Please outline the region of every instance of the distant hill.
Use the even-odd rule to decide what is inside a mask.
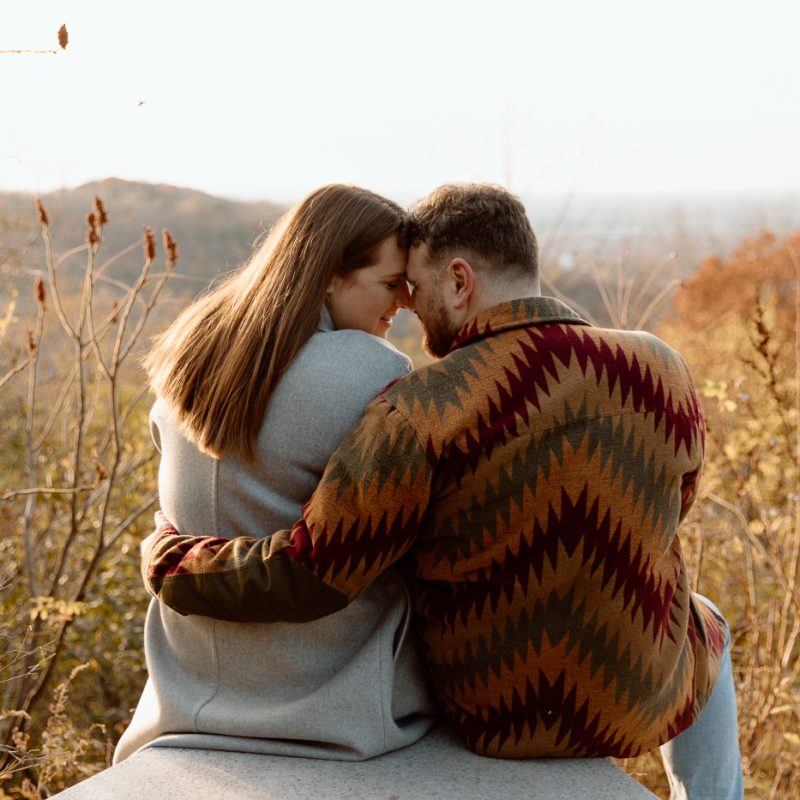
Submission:
[[[143,225],[150,225],[155,231],[160,254],[162,228],[168,228],[179,244],[179,273],[192,279],[186,287],[193,295],[217,275],[242,263],[251,253],[254,241],[279,215],[284,208],[271,202],[245,202],[216,197],[200,191],[161,184],[140,183],[111,178],[43,195],[42,200],[50,217],[56,252],[63,252],[81,243],[85,235],[85,216],[91,210],[94,195],[101,197],[109,216],[109,225],[105,228],[102,253],[106,258],[133,242],[142,241]],[[29,269],[32,262],[41,262],[33,195],[0,192],[0,216],[7,220],[5,228],[0,224],[0,252],[4,252],[7,260],[9,249],[26,263],[17,265]],[[114,265],[114,275],[129,282],[138,274],[142,263],[141,248]],[[173,281],[173,290],[179,289],[180,281]]]
[[[743,238],[771,228],[777,233],[800,228],[800,197],[793,195],[776,198],[614,198],[592,197],[561,198],[525,197],[526,206],[539,238],[541,271],[580,310],[584,309],[600,324],[611,324],[596,282],[601,279],[611,298],[624,296],[626,283],[633,278],[637,287],[629,296],[637,298],[639,312],[673,279],[687,279],[707,255],[727,256]],[[60,254],[84,242],[85,217],[96,194],[104,201],[111,221],[104,231],[103,259],[136,242],[134,250],[114,264],[108,275],[130,284],[140,272],[142,226],[148,224],[155,230],[160,253],[162,228],[167,227],[179,243],[180,257],[176,275],[168,290],[175,300],[171,312],[204,289],[213,279],[242,263],[251,253],[254,241],[274,222],[284,208],[272,202],[245,202],[213,196],[204,192],[162,184],[139,183],[112,178],[41,196],[49,214],[56,252]],[[19,288],[19,308],[32,302],[25,283],[44,268],[42,245],[31,194],[0,192],[0,299]],[[399,320],[392,335],[397,342],[418,336],[415,318],[408,313]],[[668,295],[649,324],[670,310]],[[82,253],[74,258],[73,269],[79,270],[85,261]],[[638,295],[638,288],[655,272],[644,294]],[[635,324],[638,312],[633,308],[626,324]]]

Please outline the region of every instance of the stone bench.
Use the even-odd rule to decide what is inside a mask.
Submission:
[[[644,800],[656,797],[607,759],[568,759],[512,760],[480,757],[465,749],[454,732],[442,724],[415,745],[368,761],[347,762],[259,755],[234,752],[164,747],[147,747],[120,764],[53,796],[61,800],[184,800],[352,800],[583,800]]]

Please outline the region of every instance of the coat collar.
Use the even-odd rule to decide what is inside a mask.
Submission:
[[[319,331],[328,332],[337,330],[332,319],[330,312],[327,306],[323,303],[320,310],[320,317],[317,329]]]
[[[490,335],[520,327],[560,323],[591,326],[588,322],[559,300],[551,297],[529,297],[515,300],[497,305],[480,312],[461,329],[454,340],[451,350],[456,349],[468,343]]]

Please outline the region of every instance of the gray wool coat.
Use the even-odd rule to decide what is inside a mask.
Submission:
[[[392,569],[344,610],[310,623],[243,624],[179,614],[152,600],[145,623],[145,655],[150,675],[131,722],[113,755],[116,764],[145,746],[191,747],[348,760],[368,758],[415,742],[431,727],[437,712],[410,627],[412,608],[407,587]],[[212,459],[186,440],[166,402],[158,398],[151,412],[151,431],[161,454],[159,486],[161,508],[183,534],[224,536],[267,533],[293,525],[320,478],[329,457],[369,402],[385,385],[410,371],[410,360],[384,340],[359,331],[335,329],[325,309],[318,330],[299,353],[272,396],[257,442],[258,460],[253,466],[232,458]]]

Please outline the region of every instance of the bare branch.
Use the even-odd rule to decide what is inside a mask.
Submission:
[[[165,272],[156,284],[136,327],[130,336],[127,344],[122,353],[121,358],[125,359],[129,354],[139,337],[149,316],[157,301],[160,293],[163,287],[171,275]]]
[[[77,333],[70,323],[65,313],[61,302],[61,298],[56,279],[56,265],[54,259],[53,248],[48,225],[42,225],[42,237],[45,245],[46,259],[51,295],[53,299],[55,310],[63,328],[73,339],[77,338]]]
[[[26,359],[16,366],[10,369],[0,380],[0,389],[16,375],[26,369],[29,365],[31,359]]]
[[[575,301],[569,298],[560,291],[551,280],[544,275],[541,275],[540,278],[545,287],[556,297],[564,302],[569,304],[573,309],[577,310],[584,319],[597,327],[597,322],[588,310]]]
[[[29,334],[28,384],[25,435],[25,449],[29,487],[33,487],[37,484],[36,453],[34,446],[34,432],[36,401],[37,369],[44,322],[45,307],[43,302],[37,304],[37,319],[35,331]],[[23,516],[23,539],[27,577],[30,592],[33,597],[38,594],[38,586],[34,569],[31,524],[36,502],[37,493],[32,493],[28,495]]]
[[[123,307],[117,334],[112,355],[111,368],[115,373],[120,363],[131,347],[127,348],[122,356],[122,340],[126,330],[127,324],[134,302],[147,280],[153,261],[148,257],[145,262],[136,283],[130,289],[127,301]]]
[[[34,443],[34,449],[38,451],[46,440],[49,435],[62,408],[68,397],[73,384],[77,375],[77,366],[74,366],[64,383],[62,389],[58,394],[58,399],[52,408],[49,416],[41,432],[39,437]]]
[[[680,284],[680,279],[673,279],[653,298],[639,318],[636,325],[636,329],[642,329],[652,314],[658,306],[669,293]]]
[[[113,548],[117,541],[138,518],[155,506],[158,500],[158,490],[155,489],[150,492],[133,512],[132,512],[111,531],[105,544],[104,553]]]
[[[0,501],[4,502],[21,496],[36,495],[68,495],[76,493],[81,493],[94,490],[96,488],[93,484],[74,487],[33,487],[17,490],[13,490],[0,496]]]

